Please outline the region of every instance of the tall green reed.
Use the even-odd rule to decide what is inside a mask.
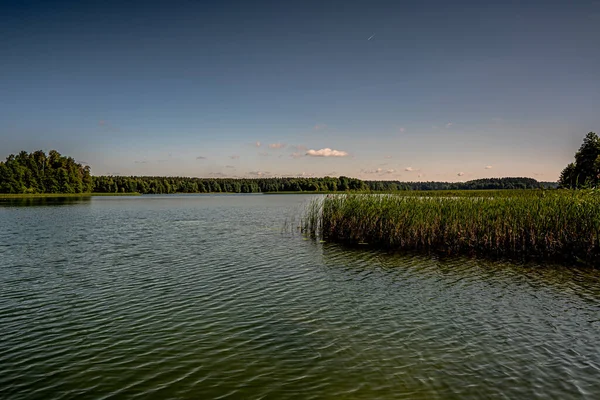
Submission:
[[[366,243],[372,246],[389,249],[436,251],[452,254],[480,254],[502,257],[537,258],[576,261],[600,265],[600,194],[590,191],[530,191],[499,191],[447,192],[443,195],[432,192],[416,192],[381,195],[357,194],[329,195],[322,199],[315,200],[307,207],[302,230],[309,235],[331,241],[352,244]]]

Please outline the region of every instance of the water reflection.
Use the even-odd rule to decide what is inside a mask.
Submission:
[[[0,207],[15,207],[48,206],[67,206],[91,202],[91,196],[74,197],[70,196],[68,197],[41,197],[19,198],[0,198]]]

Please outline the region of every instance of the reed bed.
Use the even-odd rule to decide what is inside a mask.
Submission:
[[[374,195],[363,194],[329,195],[324,198],[315,200],[307,207],[302,227],[306,234],[328,241],[352,244],[364,244],[385,249],[437,251],[452,254],[477,254],[499,257],[535,258],[581,262],[600,266],[600,194],[592,191],[555,191],[515,191],[497,194],[478,192],[479,196],[457,192],[431,195],[427,192],[412,192],[408,195],[402,194]]]

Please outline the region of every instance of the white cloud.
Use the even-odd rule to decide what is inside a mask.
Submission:
[[[413,168],[409,166],[410,167],[406,167],[405,170],[405,171],[412,172],[416,170],[414,169]]]
[[[241,157],[238,155],[232,155],[228,157],[231,159],[238,159]]]
[[[260,147],[261,146],[261,142],[260,141],[256,141],[255,144],[256,147]]]
[[[459,176],[463,176],[466,174],[464,172],[460,172],[456,175]]]
[[[285,147],[286,145],[282,143],[271,143],[273,144],[269,144],[269,148],[274,149],[280,149]]]
[[[385,159],[390,159],[393,157],[391,155],[387,155],[386,154]]]
[[[326,148],[318,150],[311,149],[306,152],[306,155],[314,157],[344,157],[349,155],[347,152],[343,151],[334,150],[329,148]]]
[[[487,165],[486,167],[485,165],[485,169],[492,169],[492,166],[491,165]]]
[[[446,124],[446,128],[450,128],[453,124],[452,122],[449,122]]]
[[[266,176],[270,174],[268,171],[252,171],[248,172],[249,175],[254,176],[261,177]]]
[[[378,175],[385,174],[391,174],[396,172],[396,170],[394,169],[389,169],[385,170],[381,168],[377,168],[372,170],[367,170],[363,169],[362,168],[361,173],[368,174],[380,174]]]

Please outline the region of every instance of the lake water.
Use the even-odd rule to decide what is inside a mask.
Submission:
[[[176,195],[33,201],[5,201],[0,204],[0,399],[165,399],[247,398],[252,399],[331,399],[600,398],[600,270],[513,264],[460,258],[442,259],[430,256],[398,255],[313,242],[292,231],[299,214],[311,195]]]

